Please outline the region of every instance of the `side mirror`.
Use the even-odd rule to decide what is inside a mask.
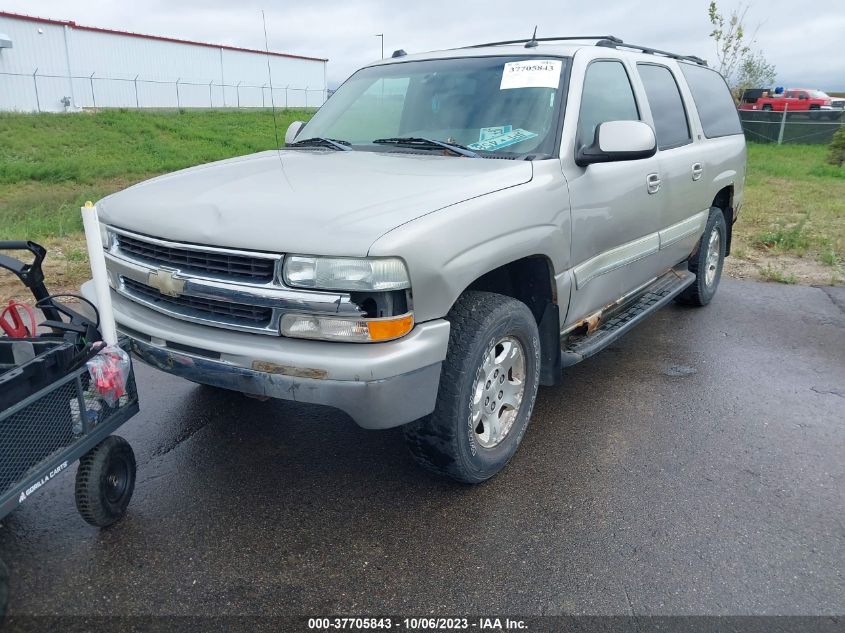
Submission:
[[[304,125],[304,122],[300,121],[293,121],[289,126],[285,134],[285,144],[289,145],[293,143],[296,137]]]
[[[652,157],[657,151],[655,133],[649,125],[640,121],[610,121],[599,124],[596,129],[593,143],[578,150],[575,161],[577,165],[584,167],[593,163],[637,160]]]

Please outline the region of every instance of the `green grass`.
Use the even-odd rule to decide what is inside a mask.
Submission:
[[[805,229],[810,218],[809,214],[800,218],[798,222],[788,227],[780,224],[774,228],[767,229],[753,236],[755,245],[769,249],[774,249],[786,253],[791,252],[803,256],[811,245],[811,241]]]
[[[790,284],[795,284],[797,280],[794,274],[786,273],[780,270],[775,269],[771,265],[767,265],[761,269],[761,275],[766,279],[777,283]]]
[[[794,255],[809,259],[822,265],[836,267],[845,257],[845,169],[825,163],[828,147],[820,145],[762,145],[750,143],[748,147],[748,167],[744,205],[735,228],[735,252],[760,252],[771,255]]]
[[[94,200],[152,176],[203,163],[272,148],[275,144],[272,113],[268,110],[188,111],[147,111],[109,110],[75,115],[47,114],[32,115],[0,114],[0,239],[40,239],[65,236],[81,230],[79,207],[87,200]],[[292,120],[310,118],[312,111],[278,110],[276,117],[280,139]]]

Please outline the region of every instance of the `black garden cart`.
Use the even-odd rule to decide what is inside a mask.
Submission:
[[[87,318],[63,302],[70,295],[50,295],[46,288],[41,266],[47,251],[35,242],[0,241],[0,250],[28,252],[33,258],[29,264],[0,252],[0,268],[13,272],[33,294],[37,307],[46,319],[36,327],[27,327],[16,311],[18,306],[8,306],[0,320],[6,335],[0,337],[0,520],[78,460],[75,494],[77,508],[84,520],[97,527],[107,527],[122,518],[134,490],[136,465],[133,452],[127,441],[111,434],[139,411],[133,369],[127,355],[124,359],[124,372],[115,391],[104,395],[88,370],[88,361],[103,351],[96,306],[90,306],[95,317]],[[8,598],[8,572],[0,560],[0,619],[5,611]],[[120,341],[120,346],[128,352],[127,341]]]

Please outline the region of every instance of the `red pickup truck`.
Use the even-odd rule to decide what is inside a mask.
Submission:
[[[773,94],[766,90],[748,90],[744,93],[739,109],[744,110],[782,111],[786,110],[790,112],[809,111],[819,116],[826,114],[830,119],[836,119],[842,114],[841,110],[834,109],[831,97],[820,90],[796,88],[798,89],[788,89],[779,94]]]

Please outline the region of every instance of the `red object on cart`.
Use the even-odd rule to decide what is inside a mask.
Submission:
[[[14,338],[24,338],[36,335],[37,325],[35,311],[27,304],[10,300],[8,305],[0,314],[0,327],[7,336]],[[20,313],[24,312],[29,318],[30,327],[28,329]]]

